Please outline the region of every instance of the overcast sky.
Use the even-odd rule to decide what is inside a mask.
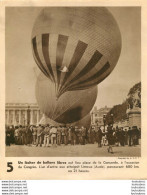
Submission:
[[[36,77],[34,70],[38,68],[34,61],[32,53],[31,44],[31,34],[33,25],[36,18],[41,10],[41,8],[7,8],[6,11],[6,103],[36,103],[35,93],[35,89]],[[120,28],[121,33],[122,37],[122,49],[120,57],[118,63],[113,71],[103,82],[98,85],[98,95],[95,106],[96,104],[98,108],[105,106],[111,107],[114,105],[122,103],[122,101],[126,99],[127,94],[130,88],[135,84],[141,80],[141,48],[140,44],[141,40],[140,36],[140,11],[141,11],[139,7],[112,7],[108,8],[115,18]]]

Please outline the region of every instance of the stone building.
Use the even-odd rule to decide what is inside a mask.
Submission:
[[[21,125],[34,124],[38,124],[41,118],[42,118],[42,114],[39,109],[38,105],[34,103],[30,104],[24,103],[6,103],[5,110],[5,121],[6,125]]]
[[[103,120],[103,116],[107,114],[110,110],[112,108],[109,108],[106,106],[102,108],[98,109],[97,108],[96,106],[95,106],[91,113],[91,124],[93,125],[98,124],[98,126],[103,126],[104,125]]]

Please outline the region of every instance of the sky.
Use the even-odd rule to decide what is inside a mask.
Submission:
[[[12,7],[10,8],[6,8],[6,35],[5,33],[6,41],[6,103],[36,103],[35,90],[36,77],[36,73],[38,70],[37,66],[33,58],[31,44],[31,38],[32,28],[35,20],[42,8],[20,8]],[[110,75],[102,82],[98,86],[98,94],[97,99],[95,105],[99,108],[106,106],[111,107],[116,104],[120,104],[126,99],[129,89],[135,84],[141,81],[141,15],[141,11],[140,7],[108,7],[109,11],[113,14],[119,26],[122,38],[122,48],[120,57],[118,62],[116,66]]]

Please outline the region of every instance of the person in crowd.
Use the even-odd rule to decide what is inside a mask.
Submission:
[[[128,145],[128,132],[126,128],[125,131],[125,145]]]
[[[133,126],[132,129],[132,138],[133,146],[136,146],[138,144],[139,134],[139,130],[138,132],[137,126]]]
[[[62,126],[61,125],[57,127],[57,145],[59,145],[60,147],[61,143],[62,131]]]
[[[107,135],[108,145],[108,149],[107,149],[109,153],[112,153],[113,155],[113,150],[112,146],[114,145],[114,139],[112,127],[111,125],[108,125],[107,130]]]
[[[61,143],[64,144],[65,144],[65,138],[66,140],[65,135],[65,131],[64,126],[62,126],[61,131]]]
[[[75,127],[71,126],[71,145],[75,145],[76,143],[76,136]]]
[[[36,145],[37,133],[37,128],[34,124],[33,126],[32,131],[32,138],[33,136],[32,143],[34,145]]]
[[[81,128],[82,141],[82,145],[85,145],[86,143],[86,129],[83,125]]]
[[[75,130],[76,140],[76,144],[79,144],[79,131],[78,126],[75,126]]]
[[[82,143],[82,130],[79,126],[78,131],[79,144],[81,145]]]
[[[68,144],[71,144],[72,142],[72,127],[71,125],[68,129]]]
[[[49,137],[50,133],[50,130],[49,125],[48,123],[45,127],[44,132],[44,147],[49,147],[50,135]]]
[[[102,142],[101,140],[102,146],[106,146],[107,145],[107,141],[106,130],[105,132],[103,128],[102,133]]]
[[[18,128],[20,127],[16,126],[15,128],[14,135],[15,141],[15,145],[18,145],[18,136],[19,138]]]
[[[140,144],[141,134],[141,128],[138,129],[139,133],[139,138],[138,142],[140,143],[137,144]]]
[[[23,128],[21,124],[18,129],[18,145],[22,145],[22,128]]]
[[[95,142],[98,143],[98,129],[99,131],[98,123],[95,127]]]
[[[137,138],[136,145],[139,145],[140,133],[140,131],[137,127],[136,125],[136,130]]]
[[[37,139],[36,148],[39,144],[40,148],[42,145],[43,138],[42,140],[43,136],[43,129],[41,125],[40,123],[37,129]]]
[[[128,132],[128,146],[132,146],[132,131],[131,127],[129,127]]]
[[[22,141],[22,145],[27,145],[27,130],[25,126],[22,126],[21,136],[22,138],[21,143]]]
[[[15,128],[12,124],[12,126],[10,126],[10,142],[11,144],[15,144],[15,137],[14,136]]]
[[[102,147],[102,143],[101,145],[102,141],[102,138],[103,134],[101,128],[99,126],[97,133],[97,135],[98,147]]]
[[[91,143],[94,144],[95,142],[95,129],[96,128],[92,127],[91,132]]]
[[[125,133],[123,129],[124,128],[120,128],[120,132],[119,136],[120,140],[119,138],[120,144],[121,146],[125,146]]]
[[[57,127],[56,126],[52,126],[50,130],[51,141],[51,145],[54,146],[58,146],[56,145],[57,141],[56,139],[57,131]]]
[[[68,143],[68,129],[66,125],[64,125],[64,128],[63,126],[65,135],[64,138],[64,144],[67,145]]]
[[[120,132],[118,126],[116,126],[115,133],[115,145],[118,146],[120,145],[120,141],[119,143],[120,139],[119,141],[120,137]]]
[[[6,127],[6,146],[10,146],[11,144],[11,132],[9,127]]]
[[[91,141],[91,126],[88,130],[87,135],[88,142],[90,145]]]
[[[31,146],[33,138],[33,134],[32,136],[33,132],[33,126],[32,125],[30,126],[26,126],[26,144],[29,146]]]

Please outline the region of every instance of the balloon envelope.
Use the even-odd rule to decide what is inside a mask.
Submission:
[[[80,127],[79,128],[83,126],[87,128],[88,130],[90,128],[91,122],[91,118],[90,114],[86,115],[85,117],[80,120],[73,123],[71,124],[74,126]]]
[[[67,124],[68,123],[72,123],[81,119],[89,113],[95,103],[97,96],[97,88],[96,86],[89,89],[84,90],[72,91],[68,91],[63,94],[57,99],[56,96],[55,84],[50,80],[42,74],[40,74],[37,80],[36,85],[36,98],[41,111],[48,117],[52,120],[57,122],[59,123],[63,123]]]
[[[86,89],[98,84],[108,76],[114,68],[120,55],[121,47],[121,37],[118,25],[110,12],[105,7],[65,7],[49,8],[43,8],[34,25],[32,35],[32,45],[34,58],[41,71],[51,80],[55,83],[56,91],[56,96],[58,97],[65,92],[68,91]]]
[[[78,121],[68,124],[65,125],[70,126],[72,125],[73,126],[78,126],[79,128],[83,126],[87,128],[88,130],[90,128],[91,122],[91,118],[90,114],[86,115],[85,117]],[[40,121],[39,124],[43,124],[44,125],[48,124],[57,126],[62,125],[63,125],[63,123],[59,123],[50,119],[50,118],[44,115],[43,116]]]

